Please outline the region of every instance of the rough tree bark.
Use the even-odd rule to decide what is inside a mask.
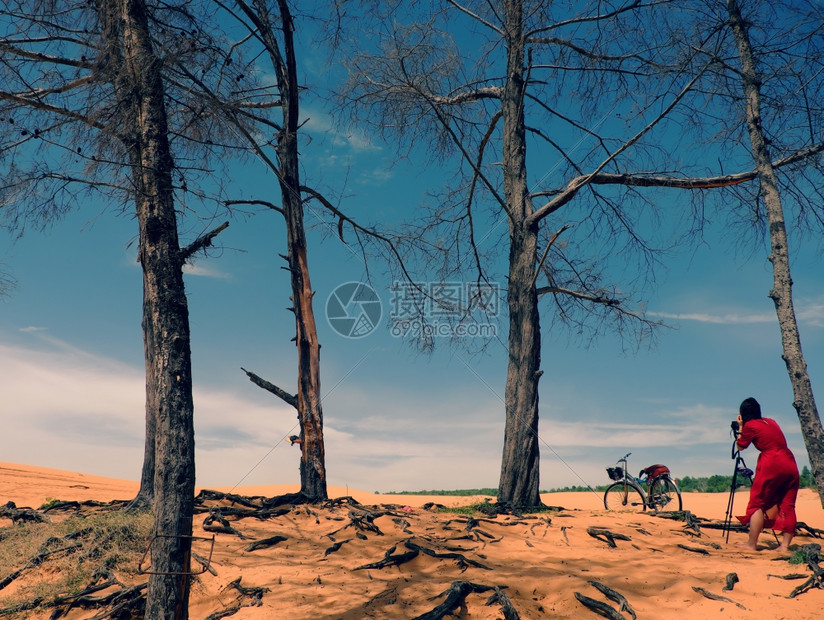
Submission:
[[[265,0],[255,0],[252,7],[239,0],[235,3],[255,26],[268,54],[276,74],[283,119],[282,126],[277,136],[276,154],[278,162],[277,173],[282,199],[282,211],[287,231],[287,259],[290,276],[292,308],[295,318],[298,359],[298,383],[295,403],[300,424],[301,452],[300,471],[301,493],[313,502],[327,499],[325,455],[320,379],[320,349],[312,303],[313,295],[309,272],[299,168],[298,135],[299,123],[299,90],[294,42],[294,24],[286,0],[278,0],[283,48],[282,54]]]
[[[525,82],[524,73],[525,49],[522,1],[506,1],[505,6],[505,19],[507,38],[507,78],[501,96],[503,128],[503,180],[509,219],[509,276],[507,298],[509,313],[509,353],[505,397],[506,409],[503,454],[497,501],[519,507],[540,505],[539,484],[540,452],[538,442],[538,383],[542,372],[540,368],[540,322],[534,273],[537,262],[538,225],[529,222],[533,209],[526,178],[526,150],[524,108]]]
[[[741,76],[746,102],[746,119],[751,146],[768,220],[771,251],[769,257],[773,270],[773,288],[768,295],[774,302],[781,335],[783,351],[782,358],[786,365],[794,396],[793,406],[797,412],[819,497],[824,507],[824,432],[814,398],[812,387],[801,345],[799,330],[793,305],[792,288],[788,243],[783,208],[775,172],[762,126],[760,85],[761,77],[758,72],[749,36],[748,27],[743,17],[737,0],[727,0],[727,6],[741,64]]]
[[[299,120],[298,84],[294,49],[292,20],[285,0],[279,0],[286,59],[278,78],[283,104],[284,127],[278,138],[278,156],[281,166],[280,184],[282,193],[284,217],[287,229],[288,259],[292,288],[292,296],[296,325],[296,341],[298,352],[298,387],[297,394],[298,414],[301,424],[301,462],[300,466],[301,492],[313,500],[327,500],[325,459],[320,384],[320,349],[312,304],[314,293],[311,288],[303,216],[303,204],[300,191],[297,136]]]
[[[143,327],[147,383],[147,420],[154,417],[155,431],[154,454],[154,537],[151,552],[151,572],[147,592],[146,619],[188,619],[189,578],[195,472],[192,385],[188,309],[183,280],[183,254],[179,245],[172,182],[173,162],[169,145],[167,119],[159,60],[153,49],[144,0],[118,0],[117,7],[122,30],[124,68],[130,85],[130,100],[139,134],[133,148],[132,160],[140,161],[134,172],[139,239],[138,257],[143,271],[144,302]]]

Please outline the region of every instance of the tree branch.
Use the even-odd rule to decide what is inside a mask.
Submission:
[[[546,286],[546,287],[537,287],[536,292],[539,296],[548,293],[554,293],[568,295],[575,298],[600,304],[607,306],[619,306],[621,303],[619,299],[602,295],[584,293],[570,289],[560,287]]]
[[[192,243],[181,250],[181,262],[185,262],[194,254],[202,249],[210,246],[215,237],[229,226],[229,221],[225,222],[217,228],[206,234],[199,237]]]
[[[271,202],[263,200],[227,200],[223,203],[227,206],[244,204],[253,205],[261,205],[278,212],[282,214],[284,213],[283,209]]]
[[[297,410],[298,404],[296,395],[292,395],[275,385],[263,379],[254,373],[241,367],[241,369],[249,378],[253,383],[266,390],[272,393]]]
[[[571,180],[565,189],[559,191],[559,196],[533,214],[532,219],[538,220],[553,212],[571,200],[578,191],[587,184],[600,185],[612,185],[616,184],[640,187],[658,187],[695,190],[734,186],[757,178],[757,171],[752,170],[733,174],[705,177],[676,177],[626,173],[595,173],[579,176]],[[771,164],[777,169],[814,156],[824,151],[824,142],[776,160]],[[550,211],[544,210],[551,207]]]

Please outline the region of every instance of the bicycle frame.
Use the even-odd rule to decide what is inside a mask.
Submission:
[[[654,476],[644,473],[644,478],[632,476],[628,471],[628,458],[631,452],[615,462],[621,466],[607,468],[609,476],[613,482],[607,488],[604,494],[604,504],[607,509],[620,508],[633,508],[643,510],[671,510],[674,506],[677,511],[682,509],[681,495],[676,483],[667,471]]]
[[[621,480],[615,482],[623,482],[623,492],[622,505],[626,507],[629,502],[629,493],[630,489],[639,491],[645,508],[649,506],[647,493],[644,487],[645,483],[639,478],[631,476],[628,472],[628,462],[627,460],[631,453],[630,452],[616,462],[622,464],[622,471],[623,475]]]

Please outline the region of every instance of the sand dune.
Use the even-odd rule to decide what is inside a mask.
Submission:
[[[616,608],[591,582],[603,584],[625,596],[639,618],[820,618],[824,607],[824,589],[814,588],[791,600],[788,596],[803,580],[781,580],[780,575],[811,572],[803,565],[790,565],[769,549],[776,545],[771,533],[762,535],[762,552],[749,554],[733,547],[746,535],[733,531],[728,545],[720,531],[704,527],[696,537],[682,523],[649,514],[604,511],[599,494],[590,493],[545,494],[544,502],[565,510],[523,517],[503,516],[471,522],[457,514],[434,513],[422,507],[432,501],[448,506],[465,505],[484,498],[382,495],[331,487],[329,497],[352,496],[362,507],[344,502],[332,507],[296,507],[283,516],[265,520],[242,518],[231,523],[243,535],[216,534],[212,565],[218,575],[200,574],[192,590],[190,618],[199,620],[234,605],[253,602],[228,585],[240,576],[243,586],[265,588],[259,606],[246,606],[230,617],[236,619],[313,619],[414,618],[436,607],[453,582],[464,581],[487,586],[500,586],[522,619],[600,617],[577,601],[576,592]],[[37,507],[49,499],[106,501],[131,498],[137,491],[138,483],[0,462],[0,504]],[[724,521],[728,494],[686,494],[683,507],[702,519]],[[457,617],[483,619],[503,618],[499,603],[486,604],[494,590],[469,594]],[[824,529],[824,511],[815,493],[805,489],[799,494],[798,518],[814,529]],[[269,497],[296,490],[297,486],[236,487],[234,494]],[[382,568],[359,568],[382,560],[393,547],[392,555],[420,551],[411,561]],[[247,552],[250,542],[277,535],[286,539],[278,545]],[[613,549],[604,537],[592,537],[590,528],[602,528],[619,535]],[[374,529],[359,530],[351,517],[367,516]],[[723,591],[726,576],[735,571],[739,580],[732,591]],[[736,513],[743,512],[748,492],[740,490],[735,499]],[[196,535],[211,538],[212,534],[202,530],[203,515],[196,516]],[[66,619],[89,618],[95,614],[73,609]],[[803,535],[796,537],[794,547],[822,540]],[[696,589],[726,597],[728,601],[712,600]],[[200,555],[208,554],[209,541],[198,541]]]

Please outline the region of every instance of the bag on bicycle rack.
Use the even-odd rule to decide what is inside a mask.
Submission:
[[[669,468],[662,464],[655,464],[640,470],[639,477],[647,476],[650,480],[651,479],[659,476],[671,474]]]
[[[617,481],[622,480],[624,476],[623,473],[623,469],[619,467],[608,467],[607,472],[611,480]]]

